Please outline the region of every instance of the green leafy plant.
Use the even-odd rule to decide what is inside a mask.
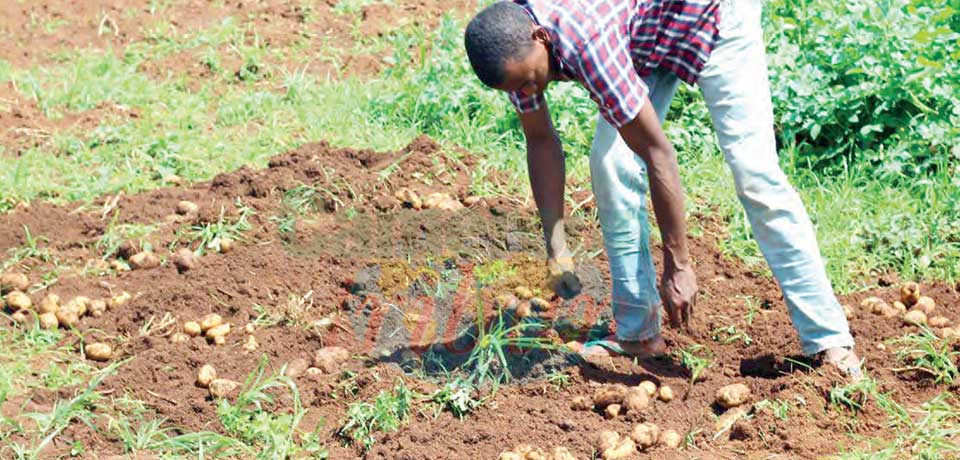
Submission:
[[[712,351],[704,345],[698,344],[693,344],[685,348],[678,350],[676,353],[683,367],[687,369],[690,374],[690,378],[689,383],[691,386],[701,379],[704,373],[714,362],[714,357]]]
[[[957,366],[957,362],[960,352],[954,350],[953,346],[947,341],[939,337],[928,328],[923,327],[919,334],[909,334],[892,342],[901,348],[896,351],[897,361],[909,367],[897,369],[903,371],[916,371],[930,377],[938,384],[953,384],[960,376],[960,371]]]
[[[411,410],[412,393],[403,382],[399,381],[394,387],[392,391],[381,391],[373,402],[362,401],[351,404],[347,411],[346,420],[338,432],[343,437],[367,450],[376,442],[374,434],[378,432],[389,432],[398,430],[402,424],[406,421]]]

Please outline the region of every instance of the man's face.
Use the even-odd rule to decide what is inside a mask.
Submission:
[[[518,92],[528,96],[543,92],[552,78],[550,68],[550,36],[542,27],[536,26],[532,31],[533,43],[526,56],[519,59],[511,59],[504,64],[505,78],[502,84],[495,88],[509,92]]]

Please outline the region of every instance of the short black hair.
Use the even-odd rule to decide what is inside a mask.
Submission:
[[[480,80],[489,87],[496,87],[505,80],[504,64],[511,59],[519,59],[525,57],[533,44],[532,33],[533,21],[522,6],[509,1],[500,1],[490,5],[478,13],[469,23],[465,32],[465,46],[472,68]]]

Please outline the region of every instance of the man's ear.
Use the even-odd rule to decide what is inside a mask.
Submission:
[[[550,35],[544,27],[535,25],[532,34],[532,39],[541,43],[548,47],[551,43],[552,39]]]

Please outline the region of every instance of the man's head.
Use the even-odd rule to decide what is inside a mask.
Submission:
[[[550,62],[551,38],[545,29],[535,24],[522,6],[506,1],[500,1],[489,6],[476,15],[467,26],[465,33],[465,46],[472,67],[480,80],[487,86],[506,91],[516,91],[529,95],[542,92],[552,77]]]

